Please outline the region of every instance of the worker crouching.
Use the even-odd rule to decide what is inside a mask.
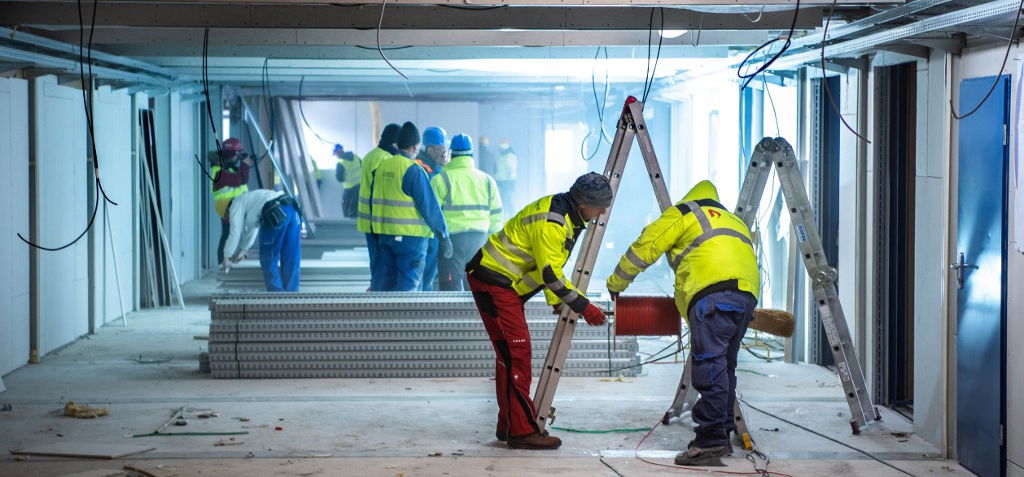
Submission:
[[[534,404],[529,396],[532,377],[532,346],[524,308],[524,303],[542,289],[549,303],[557,310],[564,306],[581,315],[589,325],[602,325],[606,319],[604,313],[566,279],[562,270],[578,238],[588,223],[604,213],[612,202],[612,192],[607,178],[597,173],[589,173],[577,179],[569,192],[544,197],[530,204],[508,221],[500,231],[492,235],[466,266],[469,285],[482,320],[496,353],[496,394],[499,410],[496,437],[512,448],[533,449],[557,449],[562,440],[539,430]]]
[[[227,212],[230,220],[230,230],[225,247],[225,253],[232,252],[231,256],[226,255],[221,267],[227,272],[233,264],[245,259],[245,253],[253,244],[258,234],[260,241],[260,262],[266,289],[273,292],[280,291],[297,292],[299,287],[301,250],[300,246],[301,224],[301,213],[296,201],[282,192],[266,189],[257,189],[232,198]]]
[[[675,273],[675,300],[678,311],[687,318],[690,331],[693,383],[700,396],[692,411],[696,435],[686,451],[676,456],[675,463],[681,465],[720,465],[720,458],[732,454],[729,432],[734,431],[733,411],[735,398],[737,353],[758,301],[760,286],[758,266],[751,242],[749,227],[720,203],[715,185],[708,181],[702,181],[693,187],[680,202],[665,210],[661,216],[647,227],[621,258],[614,272],[607,280],[607,286],[613,297],[625,290],[637,275],[667,253]]]

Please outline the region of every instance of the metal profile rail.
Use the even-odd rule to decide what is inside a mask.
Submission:
[[[494,354],[492,350],[462,352],[458,351],[444,352],[427,351],[419,352],[406,352],[402,351],[388,352],[379,352],[375,351],[365,352],[321,352],[317,353],[303,352],[257,353],[239,352],[236,357],[233,353],[215,354],[210,357],[210,362],[277,362],[281,361],[302,362],[318,361],[325,362],[358,362],[369,361],[376,362],[399,361],[427,361],[432,360],[443,361],[483,361],[494,364]],[[569,354],[569,359],[607,360],[609,357],[614,360],[630,360],[636,357],[635,353],[629,353],[623,350],[608,353],[603,350],[572,350]]]
[[[1014,14],[1021,3],[1016,0],[998,0],[934,16],[909,24],[892,28],[858,38],[826,46],[824,52],[825,58],[846,55],[850,55],[870,49],[876,46],[901,40],[925,33],[952,28],[969,23],[983,21],[1005,15]],[[784,55],[773,64],[772,69],[787,69],[814,61],[820,61],[822,51],[816,50]]]
[[[263,353],[269,354],[282,353],[391,353],[395,352],[412,353],[423,352],[438,353],[461,352],[469,353],[476,352],[486,352],[493,357],[493,346],[490,341],[482,340],[480,341],[438,342],[418,341],[390,342],[320,343],[316,342],[304,343],[257,343],[213,342],[209,344],[209,351],[211,355],[222,353],[256,354]],[[607,340],[573,340],[571,353],[577,351],[596,351],[607,352]],[[636,354],[639,344],[634,340],[629,341],[617,341],[614,352],[623,351]],[[548,343],[533,343],[532,350],[537,351],[547,351]]]
[[[487,338],[486,331],[482,329],[478,331],[421,331],[413,335],[407,335],[399,334],[394,331],[353,331],[331,332],[301,332],[297,331],[281,332],[236,332],[232,331],[218,332],[212,332],[209,337],[211,342],[321,342],[325,341],[336,342],[395,341],[421,341],[425,340],[448,341],[479,341]],[[553,330],[531,330],[531,336],[535,339],[549,339],[554,335]],[[587,339],[603,339],[606,337],[593,332],[581,331],[579,337]]]
[[[392,379],[409,378],[483,378],[493,375],[493,369],[453,369],[403,370],[387,369],[365,370],[352,369],[348,370],[309,370],[303,369],[281,370],[212,370],[212,377],[216,379],[280,379],[309,378],[326,379],[330,378],[367,379],[375,379],[388,378]],[[601,369],[578,369],[570,367],[564,370],[564,375],[570,377],[590,377],[607,376],[606,371]],[[622,372],[623,376],[631,376],[636,374]]]
[[[414,333],[422,331],[483,331],[483,327],[479,320],[417,320],[413,321],[383,320],[325,320],[319,319],[279,320],[258,319],[260,320],[214,320],[210,326],[210,332],[261,332],[268,333],[291,332],[321,332],[352,331],[365,332],[388,331]],[[555,321],[528,320],[531,330],[540,331],[555,328]],[[594,333],[602,336],[606,333]]]

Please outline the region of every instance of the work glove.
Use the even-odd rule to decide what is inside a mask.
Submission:
[[[598,326],[603,325],[606,321],[606,316],[602,310],[592,303],[589,303],[586,309],[581,313],[584,319],[590,326]]]
[[[446,259],[450,259],[453,255],[453,246],[452,242],[450,238],[445,237],[440,240],[439,245],[439,252],[442,257]]]
[[[612,302],[616,301],[619,296],[620,293],[609,290],[607,291],[609,292]]]

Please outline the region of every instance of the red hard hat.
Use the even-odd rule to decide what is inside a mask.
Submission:
[[[222,150],[230,152],[240,152],[244,150],[239,140],[235,138],[227,138],[222,144]]]

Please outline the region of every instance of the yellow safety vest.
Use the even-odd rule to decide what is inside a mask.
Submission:
[[[351,155],[351,159],[343,157],[338,157],[338,163],[344,168],[345,178],[342,184],[343,189],[349,189],[360,185],[362,179],[361,168],[361,160],[359,156],[353,153],[348,153]]]
[[[433,237],[433,233],[417,209],[414,200],[402,190],[403,177],[410,167],[419,167],[411,160],[399,154],[380,162],[376,169],[372,195],[369,201],[371,229],[373,233],[392,235],[422,237]]]
[[[218,215],[223,219],[227,217],[227,210],[232,199],[249,191],[248,185],[244,184],[236,187],[222,187],[218,189],[212,189],[215,209]],[[210,168],[210,175],[216,179],[218,173],[222,170],[222,166],[216,165]]]
[[[493,178],[475,168],[473,158],[469,156],[456,156],[436,175],[431,180],[432,187],[439,200],[450,234],[465,232],[495,233],[501,228],[502,208],[500,196]]]
[[[675,300],[679,313],[685,317],[694,299],[714,291],[731,289],[749,292],[756,298],[760,298],[760,275],[748,225],[721,205],[714,185],[708,181],[702,181],[693,187],[680,202],[664,211],[660,218],[649,224],[621,258],[614,272],[607,280],[608,291],[623,292],[638,274],[657,261],[661,255],[668,253],[670,265],[675,271]]]
[[[381,161],[392,156],[389,152],[378,147],[370,151],[362,160],[360,175],[360,184],[357,221],[357,231],[364,233],[371,233],[370,220],[370,209],[369,202],[371,195],[374,175],[373,174]]]
[[[529,296],[543,288],[549,304],[565,303],[578,313],[582,312],[589,304],[587,297],[567,280],[562,270],[580,234],[586,225],[567,193],[544,197],[528,205],[505,224],[502,230],[490,236],[481,250],[478,264],[471,262],[469,268],[471,274],[482,273],[489,277],[497,275],[521,296]]]

